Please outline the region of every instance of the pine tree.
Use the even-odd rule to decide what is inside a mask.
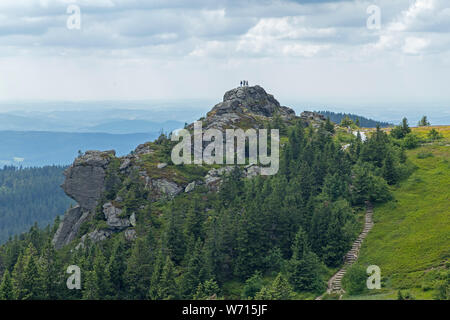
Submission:
[[[0,300],[14,300],[15,298],[13,288],[13,286],[10,274],[8,270],[5,270],[5,271],[3,275],[2,281],[0,285]]]
[[[25,257],[24,253],[20,253],[13,269],[12,274],[13,290],[14,290],[13,294],[16,299],[21,300],[23,299],[24,295],[23,287],[24,273]]]
[[[101,249],[97,247],[95,255],[93,272],[94,278],[95,283],[96,281],[96,287],[98,290],[98,294],[100,299],[106,299],[108,294],[110,291],[110,284],[108,281],[106,270],[107,266],[105,257]]]
[[[98,286],[97,276],[95,270],[93,271],[88,271],[84,273],[83,297],[84,300],[97,300],[101,298],[100,293]]]
[[[127,261],[127,267],[125,275],[126,281],[126,286],[128,289],[128,295],[130,299],[137,299],[142,300],[147,298],[153,269],[155,247],[150,242],[153,237],[151,233],[147,238],[138,238],[133,245],[130,258]]]
[[[23,278],[21,294],[21,299],[26,300],[34,300],[42,298],[43,291],[43,287],[41,275],[39,271],[37,262],[36,251],[31,243],[30,244],[25,253],[25,260],[23,272],[24,273]]]
[[[424,115],[418,123],[418,126],[430,126],[430,122],[428,120],[426,115]]]
[[[269,287],[263,287],[259,293],[255,297],[256,300],[289,300],[293,299],[294,293],[289,283],[283,275],[280,272]]]
[[[368,179],[369,175],[366,168],[359,165],[354,165],[354,177],[352,183],[352,187],[351,191],[352,201],[353,204],[360,205],[364,204],[364,202],[370,198],[369,193],[369,183]]]
[[[403,136],[406,136],[409,132],[410,134],[411,130],[408,124],[407,118],[406,117],[402,119],[402,126]]]
[[[334,126],[331,122],[329,117],[327,117],[325,124],[325,130],[326,130],[331,133],[334,133],[335,131]]]
[[[43,285],[43,299],[54,300],[58,298],[59,291],[59,287],[62,283],[62,273],[58,271],[61,269],[57,261],[56,252],[50,238],[49,238],[43,250],[41,258],[41,270]]]
[[[382,170],[383,177],[389,185],[394,185],[397,181],[397,173],[394,164],[394,160],[391,153],[389,152],[388,152],[384,161],[384,164]]]
[[[189,259],[188,264],[182,277],[181,284],[181,292],[184,298],[191,298],[195,292],[199,284],[204,281],[207,275],[203,274],[202,271],[204,270],[203,251],[203,245],[200,239],[198,239],[195,244],[195,246],[192,253],[188,254]]]
[[[178,295],[178,289],[177,285],[175,281],[175,267],[169,256],[167,256],[165,262],[164,266],[162,270],[161,277],[158,287],[158,299],[170,300],[177,299]]]
[[[299,227],[298,231],[295,237],[292,247],[292,258],[297,260],[301,260],[306,252],[310,251],[310,247],[309,245],[307,233],[304,231],[302,227]]]
[[[242,295],[242,299],[253,299],[258,292],[260,292],[263,286],[263,281],[261,272],[257,271],[255,271],[254,275],[245,281],[245,285],[243,289]]]
[[[288,275],[289,283],[293,286],[295,290],[301,291],[305,291],[320,292],[323,288],[323,283],[320,271],[324,269],[320,260],[315,253],[310,251],[306,251],[301,259],[297,259],[293,258],[289,261],[288,268]]]
[[[172,261],[176,264],[180,264],[184,257],[186,250],[186,240],[183,232],[179,232],[182,227],[182,213],[179,209],[175,209],[168,213],[168,223],[164,235],[164,247],[168,249],[168,252]]]
[[[308,242],[307,233],[300,227],[296,235],[292,248],[293,255],[288,264],[288,278],[290,283],[296,290],[305,291],[317,291],[322,289],[322,282],[320,273],[323,267],[319,259],[311,250]]]
[[[198,285],[197,290],[193,298],[196,300],[215,300],[219,294],[220,289],[217,283],[214,279],[210,279]]]
[[[125,284],[124,275],[127,268],[126,261],[126,256],[124,240],[121,237],[114,245],[113,251],[110,258],[107,268],[108,281],[110,285],[110,291],[109,296],[114,299],[118,299],[124,295],[125,289]]]

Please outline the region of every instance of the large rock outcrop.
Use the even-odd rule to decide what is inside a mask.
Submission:
[[[136,172],[148,192],[147,201],[157,201],[163,199],[171,199],[181,193],[189,193],[201,185],[205,185],[208,190],[212,192],[219,190],[224,177],[234,169],[231,165],[216,169],[212,169],[205,175],[186,180],[164,159],[160,158],[161,146],[165,137],[161,136],[157,141],[140,145],[128,155],[116,159],[114,151],[89,151],[75,159],[74,163],[65,171],[65,181],[62,186],[66,194],[77,202],[77,206],[68,210],[58,228],[53,240],[54,245],[58,249],[81,237],[81,241],[78,247],[83,247],[86,239],[94,242],[103,241],[116,232],[124,232],[128,240],[132,241],[136,236],[136,215],[138,211],[125,215],[122,208],[122,198],[117,196],[115,200],[104,203],[98,203],[105,191],[105,181],[112,158],[116,172],[111,175],[111,181],[122,180]],[[299,119],[291,108],[282,106],[272,95],[267,93],[262,87],[256,85],[251,87],[239,87],[226,92],[221,103],[216,104],[203,120],[203,129],[215,128],[221,130],[237,128],[246,129],[252,128],[257,129],[263,127],[276,116],[280,117],[281,121],[292,124],[294,120]],[[92,227],[83,234],[79,234],[81,225],[93,217],[98,205],[102,205],[102,211],[105,222]],[[261,168],[256,165],[247,165],[242,172],[244,177],[251,178],[260,174]],[[323,119],[319,114],[304,112],[301,117],[305,121],[312,122]],[[194,124],[190,124],[187,129],[193,129]]]
[[[290,120],[295,118],[295,112],[291,109],[280,105],[278,101],[272,95],[267,93],[262,87],[257,85],[250,87],[239,87],[226,92],[222,102],[218,104],[207,114],[206,120],[206,129],[213,128],[221,129],[243,127],[248,127],[259,128],[261,125],[261,119],[266,119],[275,116],[276,113],[284,120]]]
[[[64,172],[66,178],[62,186],[66,194],[77,202],[77,206],[68,210],[65,214],[54,236],[53,241],[54,247],[58,249],[69,243],[77,237],[80,227],[92,214],[97,204],[105,189],[105,183],[106,170],[111,158],[115,156],[115,151],[109,151],[104,152],[96,151],[87,151],[85,154],[75,159],[74,163]]]
[[[64,217],[59,226],[54,236],[53,240],[53,244],[57,250],[68,244],[77,237],[80,227],[90,216],[90,212],[78,206],[75,207],[70,209],[65,213]]]
[[[66,194],[77,202],[81,208],[88,210],[94,209],[98,201],[105,189],[104,182],[106,174],[106,169],[112,156],[115,156],[115,151],[109,151],[104,152],[96,151],[87,151],[85,154],[75,159],[74,163],[64,173],[66,178],[62,186],[62,187]]]

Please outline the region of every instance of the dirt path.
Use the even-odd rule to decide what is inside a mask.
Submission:
[[[362,243],[365,238],[373,226],[373,207],[370,202],[366,202],[366,210],[364,228],[361,233],[352,245],[351,249],[347,253],[344,258],[344,266],[335,274],[329,279],[328,283],[328,287],[326,293],[331,294],[340,294],[340,299],[342,298],[342,294],[346,292],[342,289],[342,279],[346,272],[349,267],[357,260]],[[322,300],[324,294],[316,298],[316,300]]]

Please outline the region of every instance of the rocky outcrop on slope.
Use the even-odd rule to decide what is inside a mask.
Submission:
[[[226,92],[222,102],[214,106],[212,110],[207,115],[205,120],[206,124],[206,129],[213,128],[221,129],[232,128],[257,128],[261,127],[261,120],[265,120],[278,114],[285,121],[291,120],[295,118],[295,112],[291,109],[280,105],[278,101],[272,95],[267,93],[262,87],[257,85],[250,87],[239,87]]]
[[[68,244],[77,237],[81,224],[87,220],[90,214],[90,212],[84,209],[79,206],[75,206],[77,207],[72,208],[67,211],[56,232],[53,239],[53,244],[57,250]]]
[[[106,174],[106,170],[111,158],[115,156],[115,151],[109,151],[103,152],[97,151],[87,151],[85,154],[75,159],[74,163],[64,172],[66,178],[62,186],[65,193],[79,204],[82,209],[89,210],[93,210],[105,189],[104,185],[104,181]]]
[[[321,123],[326,121],[326,119],[324,115],[314,112],[309,111],[305,111],[301,113],[300,117],[307,125],[311,125],[314,127],[318,127],[320,124]]]
[[[116,207],[111,203],[113,202],[108,202],[103,205],[103,212],[106,220],[106,224],[108,225],[110,229],[119,231],[125,229],[131,225],[130,219],[126,218],[121,218],[122,210],[122,209]]]
[[[115,151],[109,151],[102,152],[98,151],[88,151],[84,154],[74,160],[74,162],[64,173],[66,178],[62,186],[64,192],[78,203],[76,207],[69,209],[65,214],[54,236],[53,241],[54,246],[58,249],[69,243],[77,237],[80,227],[91,215],[105,189],[104,182],[106,174],[106,169],[111,158],[115,156]]]

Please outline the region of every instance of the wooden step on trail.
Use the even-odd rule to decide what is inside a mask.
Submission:
[[[358,237],[353,243],[351,249],[345,254],[344,259],[344,266],[329,279],[328,283],[328,287],[326,293],[331,294],[335,293],[340,294],[340,299],[342,298],[342,294],[346,292],[342,289],[342,279],[345,275],[346,271],[358,258],[360,249],[363,241],[372,228],[374,224],[372,219],[373,213],[373,207],[371,203],[367,201],[366,203],[366,207],[365,222],[363,230]],[[324,294],[316,298],[316,300],[322,300]]]

